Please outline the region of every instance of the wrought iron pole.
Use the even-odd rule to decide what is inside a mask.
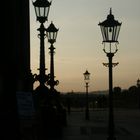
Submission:
[[[50,90],[54,91],[52,90],[54,90],[54,85],[55,87],[56,83],[54,80],[55,76],[54,75],[54,54],[55,52],[54,51],[55,49],[52,43],[49,49],[50,49]]]
[[[45,52],[44,43],[44,39],[46,34],[45,33],[45,28],[42,22],[39,29],[36,30],[40,31],[40,34],[38,35],[40,39],[40,62],[39,75],[39,79],[38,79],[40,83],[40,85],[44,85],[46,81],[46,77],[45,70],[46,70],[45,65]]]
[[[86,108],[85,112],[86,110],[85,115],[86,120],[89,120],[89,106],[88,93],[88,86],[89,88],[88,83],[86,83]]]
[[[109,135],[108,140],[115,140],[114,133],[114,126],[115,128],[114,123],[114,117],[113,102],[113,85],[112,70],[113,64],[112,63],[112,59],[114,55],[114,53],[107,53],[107,56],[109,60],[109,127],[108,125],[109,129],[108,127],[108,133]]]

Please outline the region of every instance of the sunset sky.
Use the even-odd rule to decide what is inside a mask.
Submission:
[[[50,9],[48,20],[45,24],[46,29],[52,20],[56,27],[59,28],[57,39],[54,45],[56,49],[54,59],[56,80],[60,82],[56,89],[61,92],[70,92],[73,90],[74,92],[81,91],[85,91],[85,86],[83,73],[87,70],[91,73],[90,80],[90,84],[89,91],[106,90],[108,89],[108,68],[103,66],[103,62],[108,62],[108,59],[102,49],[103,49],[101,32],[98,23],[106,19],[106,18],[109,13],[109,9],[112,8],[112,14],[114,15],[115,19],[122,23],[122,24],[118,40],[119,42],[118,51],[113,58],[113,62],[119,62],[119,65],[113,68],[113,86],[119,86],[123,89],[127,89],[131,86],[136,84],[137,79],[140,78],[140,0],[53,0]],[[36,20],[36,18],[32,1],[30,1],[30,11],[31,49],[31,67],[32,73],[38,73],[39,63],[39,55],[40,41],[38,37],[37,38],[38,33],[37,29],[41,25]],[[45,74],[48,74],[50,69],[50,60],[49,49],[50,44],[48,43],[46,37],[45,41],[46,63],[46,68],[48,68]]]

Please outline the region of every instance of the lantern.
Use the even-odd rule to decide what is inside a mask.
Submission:
[[[100,26],[103,39],[103,42],[110,42],[108,43],[118,42],[118,38],[120,29],[122,23],[120,23],[116,20],[114,19],[114,15],[112,15],[112,11],[110,8],[110,14],[108,15],[106,20],[98,24]]]
[[[51,23],[47,29],[46,29],[48,41],[49,42],[52,44],[55,42],[56,42],[57,34],[58,30],[54,25],[52,21]]]
[[[34,6],[37,19],[40,23],[44,23],[47,19],[48,21],[48,16],[51,3],[52,2],[50,2],[47,0],[37,0],[34,2],[33,3]]]

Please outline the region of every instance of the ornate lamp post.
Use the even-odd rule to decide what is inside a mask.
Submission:
[[[90,77],[90,73],[86,70],[86,71],[87,72],[83,73],[86,86],[85,85],[86,89],[86,104],[85,117],[86,120],[89,120],[89,107],[88,94],[88,90]]]
[[[114,140],[116,139],[114,135],[114,121],[113,104],[113,88],[112,71],[112,67],[117,65],[119,63],[112,63],[112,59],[114,55],[118,50],[117,47],[118,41],[118,37],[120,29],[122,23],[121,23],[114,19],[114,15],[112,15],[112,11],[110,8],[110,13],[107,17],[107,19],[102,22],[98,24],[100,26],[103,39],[103,42],[104,46],[103,50],[106,54],[108,58],[109,62],[110,63],[104,63],[102,64],[108,67],[109,67],[109,132],[108,130],[109,135],[108,140]],[[114,44],[114,47],[113,47],[110,45]]]
[[[50,72],[49,77],[48,84],[50,87],[51,92],[55,91],[54,90],[54,86],[58,85],[59,81],[57,79],[55,82],[54,69],[54,56],[55,50],[54,52],[55,48],[53,45],[56,41],[58,29],[54,26],[53,22],[52,21],[51,23],[47,29],[46,29],[48,40],[48,41],[51,45],[49,49],[50,49]]]
[[[35,10],[37,22],[38,20],[40,23],[40,28],[36,29],[40,32],[38,35],[38,36],[40,39],[40,62],[39,75],[36,75],[35,79],[36,77],[36,81],[37,79],[40,83],[40,86],[45,86],[45,84],[47,80],[47,75],[45,73],[46,68],[45,67],[45,58],[44,43],[44,39],[46,36],[45,32],[46,30],[45,26],[44,28],[44,23],[48,20],[48,16],[51,3],[52,2],[48,2],[47,0],[37,0],[34,2],[33,3]]]

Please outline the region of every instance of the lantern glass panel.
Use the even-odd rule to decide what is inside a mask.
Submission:
[[[85,74],[87,75],[83,75],[85,76],[85,80],[89,80],[89,75]]]
[[[112,31],[112,40],[116,40],[116,35],[115,37],[116,31],[116,27],[115,25],[112,29],[113,33]]]
[[[117,42],[119,34],[120,30],[120,27],[122,26],[116,26],[116,32],[115,39]]]
[[[105,40],[104,27],[102,26],[100,26],[103,39],[104,42]]]
[[[53,36],[53,32],[49,32],[49,36],[48,39],[51,40],[52,40],[54,35]]]
[[[89,83],[89,79],[90,81],[89,75],[84,75],[85,77],[84,81],[85,79],[85,83]]]
[[[50,40],[53,40],[54,38],[54,33],[52,32],[48,33],[50,34]]]
[[[120,26],[107,27],[101,26],[101,31],[103,39],[103,42],[117,42],[120,29]]]
[[[44,12],[44,16],[47,17],[48,17],[50,7],[45,7]]]
[[[55,32],[49,32],[47,33],[48,41],[49,42],[54,43],[56,41],[57,33]]]
[[[35,12],[37,17],[39,17],[39,7],[35,7]]]
[[[112,41],[113,39],[114,28],[112,27],[108,27],[108,32],[107,30],[108,34],[108,41]]]
[[[105,39],[107,42],[109,38],[108,35],[108,27],[105,27],[104,30],[105,35]]]
[[[39,10],[39,17],[45,17],[45,8],[44,7],[40,7]]]
[[[54,32],[54,38],[56,41],[57,36],[57,32]]]

